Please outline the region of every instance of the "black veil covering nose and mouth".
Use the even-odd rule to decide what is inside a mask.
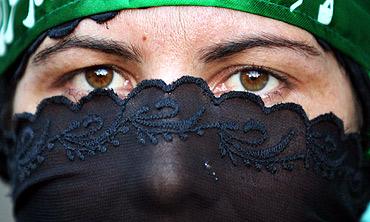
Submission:
[[[359,218],[363,178],[360,166],[361,147],[358,134],[344,135],[342,122],[332,114],[325,114],[310,121],[300,106],[295,104],[280,104],[267,109],[259,97],[248,93],[232,92],[216,98],[203,80],[185,76],[169,86],[158,80],[143,81],[126,99],[122,100],[113,91],[99,90],[93,92],[76,104],[63,97],[55,97],[42,101],[35,115],[27,114],[16,115],[16,131],[13,153],[8,157],[13,186],[13,198],[15,202],[15,215],[18,221],[322,221],[354,221]]]

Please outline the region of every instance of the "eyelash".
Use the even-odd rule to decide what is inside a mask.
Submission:
[[[276,78],[280,81],[284,82],[288,84],[289,83],[290,85],[289,78],[285,76],[287,76],[287,74],[279,74],[279,72],[271,69],[267,67],[256,65],[244,65],[241,67],[239,67],[235,69],[235,66],[230,67],[225,70],[231,69],[234,70],[227,78],[228,78],[233,75],[243,71],[255,71],[267,74],[272,76]]]
[[[99,65],[92,65],[90,66],[77,69],[70,72],[65,73],[58,77],[57,78],[57,79],[53,81],[52,86],[52,87],[57,88],[63,87],[77,75],[87,71],[101,68],[105,68],[111,69],[117,72],[118,73],[122,73],[123,71],[115,66],[116,65],[108,64],[103,64]]]
[[[267,99],[266,103],[271,103],[277,101],[276,97],[280,97],[279,101],[282,101],[284,98],[284,91],[289,91],[293,88],[293,84],[289,77],[288,78],[289,75],[283,72],[279,71],[263,66],[251,64],[249,65],[236,65],[228,67],[222,71],[221,75],[220,80],[216,81],[219,83],[222,83],[226,81],[234,75],[238,74],[240,72],[248,72],[255,71],[269,75],[277,79],[280,83],[280,84],[279,88],[273,91],[266,94]],[[228,90],[231,91],[233,90]]]
[[[215,75],[218,80],[218,84],[221,84],[225,82],[234,75],[235,75],[241,72],[248,72],[255,71],[266,74],[275,78],[279,81],[279,87],[266,94],[264,99],[266,104],[272,103],[283,102],[285,92],[290,90],[292,85],[288,74],[268,68],[268,67],[256,65],[250,64],[252,65],[236,65],[225,68],[221,73]],[[52,84],[53,88],[64,88],[63,94],[68,94],[65,96],[70,96],[76,98],[80,98],[87,93],[80,90],[76,89],[67,86],[70,81],[77,75],[88,71],[97,69],[102,68],[107,69],[111,69],[124,78],[133,80],[131,78],[127,78],[127,72],[121,69],[114,65],[110,64],[101,64],[99,65],[94,65],[86,67],[80,68],[76,70],[63,74],[55,80]],[[231,89],[221,93],[225,93],[233,90]]]

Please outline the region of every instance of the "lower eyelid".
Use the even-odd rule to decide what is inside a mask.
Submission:
[[[66,97],[72,101],[76,103],[83,97],[88,95],[88,93],[87,91],[83,91],[76,89],[72,88],[69,88],[65,89],[62,93],[62,95]]]
[[[268,93],[264,99],[263,97],[264,102],[266,106],[271,106],[275,104],[282,103],[285,101],[290,92],[290,90],[288,87],[284,86],[282,86],[272,92]]]
[[[126,98],[128,95],[133,89],[134,88],[125,89],[123,88],[119,89],[119,88],[115,90],[113,89],[116,94],[122,99]]]
[[[278,82],[278,86],[273,88],[272,91],[268,92],[263,95],[259,95],[265,102],[266,103],[270,104],[274,104],[282,102],[282,101],[286,99],[284,98],[287,93],[290,89],[289,84],[286,82],[288,81],[286,77],[282,77],[280,76],[276,77],[275,75],[270,74],[270,76],[274,77]],[[238,78],[236,75],[238,74],[234,74],[224,79],[221,84],[216,85],[212,90],[216,96],[220,96],[225,93],[232,91],[235,91],[237,86],[228,86],[224,83],[226,82],[231,78]],[[242,87],[241,82],[239,87]]]
[[[77,101],[81,99],[82,97],[87,96],[90,92],[94,90],[94,88],[90,86],[87,82],[87,81],[83,80],[83,74],[78,74],[81,76],[75,76],[75,78],[81,78],[79,82],[79,79],[75,80],[75,84],[71,83],[66,86],[64,92],[63,90],[63,95],[70,99],[77,100]],[[113,90],[119,97],[124,98],[131,92],[133,88],[133,84],[130,80],[126,79],[120,74],[116,73],[114,78],[116,78],[119,76],[122,78],[123,82],[119,81],[120,83],[118,83],[108,88]]]

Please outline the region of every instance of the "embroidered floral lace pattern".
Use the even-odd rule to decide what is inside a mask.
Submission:
[[[62,97],[57,97],[46,100],[40,107],[37,116],[27,115],[19,116],[19,119],[29,119],[31,123],[39,116],[42,111],[53,104],[63,104],[75,112],[83,108],[84,104],[95,98],[103,95],[114,102],[118,109],[118,113],[111,113],[117,116],[113,122],[106,122],[103,115],[90,113],[77,120],[71,120],[66,128],[50,135],[51,120],[47,120],[42,124],[42,128],[35,130],[31,126],[24,128],[20,135],[20,139],[14,161],[17,174],[21,181],[45,161],[44,153],[53,151],[56,145],[65,150],[66,158],[73,161],[77,158],[84,161],[88,156],[107,152],[110,147],[120,147],[120,142],[117,137],[133,131],[137,138],[137,142],[144,145],[148,143],[155,144],[162,139],[170,143],[175,135],[184,141],[190,136],[196,135],[200,137],[210,129],[216,129],[219,142],[218,150],[222,157],[228,157],[235,166],[240,164],[260,170],[266,170],[272,173],[277,173],[279,166],[286,170],[293,170],[295,162],[303,162],[306,168],[312,168],[325,177],[332,178],[337,174],[343,174],[348,152],[338,141],[345,139],[342,130],[341,122],[331,114],[321,116],[312,121],[308,121],[306,116],[300,106],[293,104],[283,104],[268,108],[264,107],[262,101],[256,96],[246,93],[230,93],[219,98],[215,98],[209,90],[205,82],[199,79],[189,78],[183,78],[169,86],[159,81],[145,81],[133,91],[127,99],[122,100],[110,91],[97,91],[82,100],[80,104],[74,104]],[[205,113],[210,113],[212,108],[221,109],[224,102],[235,100],[244,101],[260,111],[263,119],[275,113],[288,112],[295,116],[295,120],[301,122],[302,128],[286,127],[285,133],[280,131],[278,138],[274,138],[272,144],[270,137],[275,131],[268,130],[268,122],[254,117],[252,113],[244,122],[237,119],[228,120],[223,116],[213,117],[205,117]],[[187,108],[182,106],[176,98],[171,98],[171,93],[183,85],[191,85],[209,99],[208,104],[195,105],[195,110],[184,118],[180,117],[181,111]],[[154,103],[129,109],[131,101],[138,95],[143,94],[151,89],[163,89],[164,98],[158,98]],[[292,141],[299,136],[306,137],[306,147],[302,150],[291,146]],[[332,128],[330,134],[322,134],[319,130],[315,132],[315,127],[320,124],[327,125]]]

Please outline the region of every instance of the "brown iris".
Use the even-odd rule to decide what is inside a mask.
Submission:
[[[240,80],[244,88],[249,91],[253,91],[253,92],[262,90],[267,84],[269,79],[269,75],[267,74],[261,73],[257,71],[248,71],[246,72],[242,72],[240,75]]]
[[[88,70],[86,71],[85,76],[86,79],[89,84],[94,88],[105,88],[108,86],[109,86],[113,79],[114,72],[112,69],[102,68],[93,68],[95,69]]]

